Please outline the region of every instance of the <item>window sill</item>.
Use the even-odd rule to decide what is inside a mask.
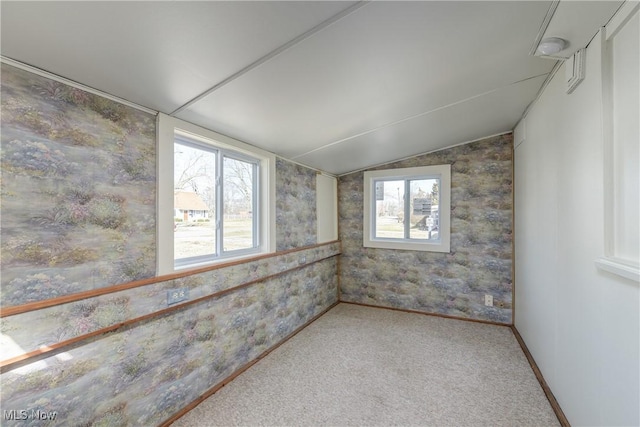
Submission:
[[[609,272],[633,281],[640,285],[640,269],[636,264],[635,266],[616,258],[603,257],[595,260],[596,268]]]
[[[209,269],[214,269],[262,259],[272,255],[276,252],[258,251],[250,251],[252,252],[245,253],[241,255],[215,258],[207,259],[190,263],[180,264],[174,264],[174,273],[180,273],[194,270],[197,271]]]
[[[413,242],[398,240],[388,240],[366,239],[362,242],[364,247],[373,248],[386,249],[403,250],[422,251],[447,253],[450,252],[450,248],[448,244],[440,242]]]

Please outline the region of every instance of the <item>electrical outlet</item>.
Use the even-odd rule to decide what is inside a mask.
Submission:
[[[177,288],[179,289],[174,289],[167,291],[167,305],[175,304],[189,299],[189,292],[188,288]]]
[[[485,301],[485,306],[493,306],[493,296],[489,294],[485,294],[484,303]]]

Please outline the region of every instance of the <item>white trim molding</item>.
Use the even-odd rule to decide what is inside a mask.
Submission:
[[[640,267],[628,264],[622,260],[614,258],[609,258],[603,257],[595,260],[596,267],[601,270],[618,275],[636,282],[640,284]]]
[[[635,1],[624,3],[607,25],[600,31],[602,64],[602,91],[604,202],[604,248],[602,257],[595,260],[596,268],[640,283],[639,222],[638,190],[640,183],[638,179],[638,140],[640,136],[640,129],[637,123],[640,80],[638,70],[640,58],[640,43],[637,33],[640,22],[640,2]]]

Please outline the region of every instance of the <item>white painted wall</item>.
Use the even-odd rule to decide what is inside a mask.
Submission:
[[[332,241],[338,239],[337,216],[337,178],[319,173],[316,179],[317,238],[317,243],[322,243]]]
[[[612,231],[613,237],[612,256],[633,263],[637,266],[640,255],[639,209],[638,196],[640,192],[640,163],[638,159],[640,155],[640,78],[640,60],[638,56],[640,35],[640,13],[635,12],[626,24],[612,29],[612,25],[607,26],[607,43],[609,43],[609,74],[604,82],[609,84],[611,112],[611,150],[614,193],[613,201],[614,209],[612,220],[614,226]],[[635,51],[635,55],[628,54]]]
[[[564,66],[556,74],[515,132],[515,238],[516,245],[515,324],[571,424],[607,426],[619,425],[640,426],[640,290],[637,282],[596,268],[594,261],[605,254],[604,225],[604,171],[601,36],[596,36],[587,49],[586,78],[570,96],[565,93]],[[638,43],[625,54],[639,56]]]

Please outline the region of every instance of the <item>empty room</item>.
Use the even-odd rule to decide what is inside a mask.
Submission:
[[[640,1],[4,1],[0,2],[1,147],[0,212],[0,425],[12,426],[640,426]]]

